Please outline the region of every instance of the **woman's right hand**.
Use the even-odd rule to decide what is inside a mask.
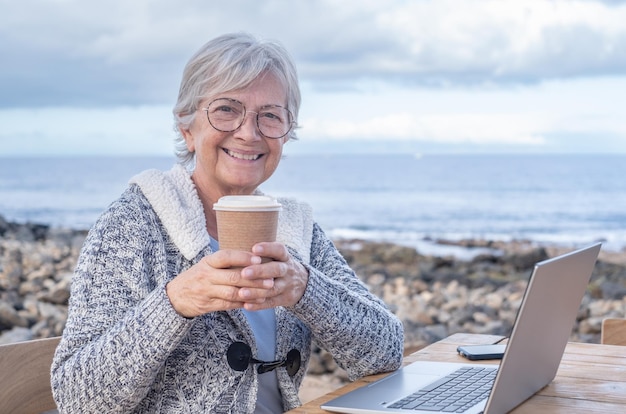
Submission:
[[[256,256],[249,252],[232,250],[220,250],[203,258],[200,262],[178,275],[166,285],[166,292],[173,307],[183,317],[192,318],[209,312],[242,308],[244,303],[239,296],[239,289],[244,287],[254,289],[269,290],[274,287],[274,278],[253,280],[242,278],[241,271],[244,267],[261,263],[261,257]]]

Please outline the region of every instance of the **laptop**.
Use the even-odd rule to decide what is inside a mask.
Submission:
[[[419,361],[413,362],[377,381],[349,392],[322,405],[321,409],[341,413],[405,413],[430,414],[440,412],[450,412],[470,414],[502,414],[510,411],[529,398],[552,381],[558,369],[585,291],[590,280],[601,245],[598,243],[536,264],[532,272],[510,337],[501,364],[483,364]],[[460,370],[465,378],[476,373],[482,379],[471,379],[471,385],[462,387],[463,391],[449,391],[458,381],[452,379],[452,374]],[[443,409],[445,399],[463,394],[478,388],[482,394],[473,400],[469,398]],[[448,390],[436,403],[425,401],[425,395],[440,389]],[[402,404],[409,408],[399,408]]]

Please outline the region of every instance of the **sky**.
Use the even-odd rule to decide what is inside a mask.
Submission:
[[[507,0],[310,0],[218,1],[202,0],[111,0],[95,2],[80,0],[0,0],[0,156],[115,155],[171,155],[173,151],[173,119],[171,114],[184,64],[203,43],[220,34],[241,31],[282,42],[294,57],[299,73],[302,95],[298,134],[300,140],[287,143],[285,153],[358,153],[362,152],[437,153],[626,153],[626,1]]]

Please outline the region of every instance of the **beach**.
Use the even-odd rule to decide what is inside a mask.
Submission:
[[[414,247],[391,243],[342,238],[333,241],[361,279],[402,321],[405,327],[405,354],[457,332],[509,335],[531,270],[535,263],[571,250],[571,246],[541,245],[531,241],[517,240],[508,242],[473,239],[451,241],[430,239],[430,244],[451,247],[473,253],[461,256],[424,254]],[[67,304],[73,270],[87,230],[76,230],[39,224],[19,224],[0,217],[0,344],[61,335],[67,314]],[[601,322],[606,317],[625,317],[626,301],[626,252],[605,250],[601,253],[572,331],[571,341],[599,342]],[[343,372],[326,352],[314,347],[309,368],[301,393],[306,402],[347,382]]]

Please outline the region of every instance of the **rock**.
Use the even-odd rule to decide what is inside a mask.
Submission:
[[[10,247],[2,249],[4,253],[2,256],[2,264],[0,267],[0,289],[7,290],[14,289],[19,286],[23,274],[22,259],[22,252],[18,249]]]
[[[489,251],[465,260],[449,256],[443,257],[422,255],[413,248],[386,243],[378,243],[359,240],[338,240],[334,243],[361,279],[403,322],[405,329],[405,349],[409,352],[457,332],[484,333],[506,336],[510,334],[530,273],[536,262],[563,252],[555,247],[539,247],[525,241],[507,243],[476,240],[446,243],[471,248],[483,248]],[[65,325],[71,280],[76,261],[87,231],[52,228],[43,225],[10,223],[0,217],[0,343],[12,342],[60,335]],[[602,319],[609,317],[624,318],[624,299],[626,295],[626,260],[618,261],[614,254],[609,261],[598,260],[588,291],[581,305],[572,340],[598,343]],[[331,376],[340,383],[347,381],[346,373],[339,368],[328,353],[315,346],[312,350],[309,374]]]
[[[70,295],[70,286],[71,274],[66,274],[66,277],[62,279],[58,282],[53,284],[49,289],[39,294],[39,299],[43,301],[48,302],[59,305],[67,305]]]
[[[0,333],[0,345],[5,344],[26,341],[33,339],[33,335],[31,330],[27,328],[16,327],[9,330]]]
[[[67,316],[67,304],[71,279],[78,255],[86,234],[85,230],[53,229],[46,225],[10,223],[0,217],[0,335],[5,338],[30,339],[61,335]],[[27,336],[22,329],[28,329]]]
[[[545,260],[549,258],[545,248],[539,247],[541,248],[535,248],[528,251],[512,253],[513,254],[506,254],[499,258],[499,262],[507,264],[513,266],[517,270],[524,270],[533,268],[536,263]]]
[[[25,319],[18,314],[16,310],[11,304],[4,302],[0,302],[0,330],[8,328],[17,327],[27,327],[28,323]]]

